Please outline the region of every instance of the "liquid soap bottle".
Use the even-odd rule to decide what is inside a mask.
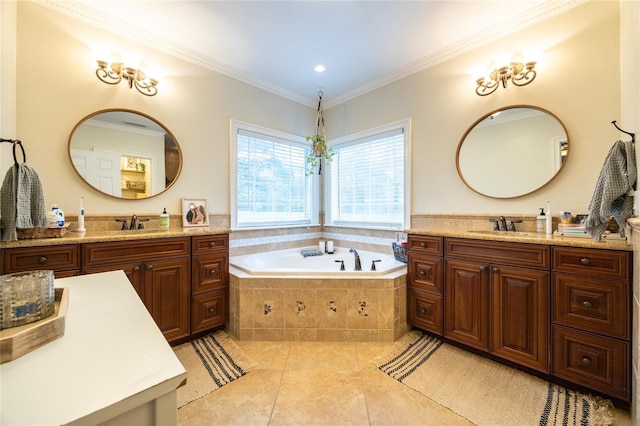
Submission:
[[[544,212],[544,208],[539,208],[540,212],[536,219],[536,232],[539,233],[545,233],[546,231],[546,217]]]
[[[170,216],[167,212],[165,207],[162,213],[160,216],[160,229],[168,230],[170,227]]]

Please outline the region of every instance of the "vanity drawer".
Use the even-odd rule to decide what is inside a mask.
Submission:
[[[192,262],[192,292],[197,293],[228,286],[229,277],[228,272],[228,255],[224,253],[214,255],[193,257]]]
[[[579,248],[553,247],[552,262],[553,271],[587,275],[611,278],[615,279],[628,280],[630,276],[631,252],[593,249]]]
[[[192,254],[196,255],[220,252],[227,252],[229,244],[228,243],[228,233],[223,235],[219,235],[197,236],[192,237]]]
[[[498,264],[505,264],[530,268],[549,269],[549,246],[543,245],[477,240],[450,238],[445,238],[445,257],[450,257],[480,261]]]
[[[192,313],[191,332],[192,334],[219,326],[224,325],[227,320],[228,292],[228,288],[225,288],[195,295],[192,298]]]
[[[628,401],[630,396],[629,378],[630,374],[629,344],[619,340],[577,331],[559,326],[553,326],[553,338],[554,352],[552,374],[556,376],[624,400]]]
[[[425,254],[439,255],[441,256],[443,252],[443,241],[442,237],[425,236],[410,234],[408,237],[407,245],[407,249],[417,252]]]
[[[186,256],[190,255],[190,237],[180,237],[178,238],[167,238],[143,240],[110,242],[93,243],[83,244],[83,267],[88,267],[108,265],[118,265],[124,263],[130,263],[138,261],[147,261],[165,258],[173,258]]]
[[[429,293],[409,289],[407,296],[408,311],[407,314],[409,323],[424,330],[429,331],[438,335],[443,335],[443,300],[441,296],[437,296]]]
[[[566,325],[621,338],[629,338],[630,331],[629,314],[629,304],[630,296],[628,283],[624,281],[612,281],[600,280],[587,277],[564,274],[553,273],[553,291],[552,295],[553,319],[555,323]]]
[[[78,245],[74,244],[63,245],[34,247],[5,249],[3,250],[2,261],[3,268],[2,273],[6,274],[31,270],[52,270],[55,272],[60,271],[79,270],[79,252]],[[62,275],[57,273],[55,277],[62,277]],[[73,273],[70,275],[77,275],[77,273]]]
[[[407,282],[410,287],[441,295],[443,291],[442,280],[442,272],[443,258],[439,257],[431,256],[410,252],[408,256]]]

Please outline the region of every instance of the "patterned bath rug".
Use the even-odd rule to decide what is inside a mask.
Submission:
[[[381,371],[479,426],[518,425],[591,425],[596,426],[612,424],[611,402],[606,400],[566,389],[521,371],[463,350],[433,337],[412,332],[398,341],[395,350],[372,361]]]
[[[181,345],[174,348],[174,351],[187,372],[186,384],[177,389],[177,404],[179,408],[214,391],[248,373],[255,365],[227,334],[221,330],[214,333]]]

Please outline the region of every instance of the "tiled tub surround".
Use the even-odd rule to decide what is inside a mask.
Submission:
[[[230,312],[227,331],[239,340],[286,341],[334,341],[393,342],[409,330],[406,320],[406,272],[405,268],[380,276],[356,277],[344,278],[337,276],[254,276],[232,266],[230,270]]]

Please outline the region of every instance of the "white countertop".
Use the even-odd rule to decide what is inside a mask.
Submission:
[[[100,423],[176,389],[186,377],[186,371],[165,339],[122,270],[98,274],[86,275],[55,280],[55,287],[69,287],[69,299],[64,336],[12,361],[0,365],[0,425],[38,425],[65,424],[78,421],[84,424]]]

